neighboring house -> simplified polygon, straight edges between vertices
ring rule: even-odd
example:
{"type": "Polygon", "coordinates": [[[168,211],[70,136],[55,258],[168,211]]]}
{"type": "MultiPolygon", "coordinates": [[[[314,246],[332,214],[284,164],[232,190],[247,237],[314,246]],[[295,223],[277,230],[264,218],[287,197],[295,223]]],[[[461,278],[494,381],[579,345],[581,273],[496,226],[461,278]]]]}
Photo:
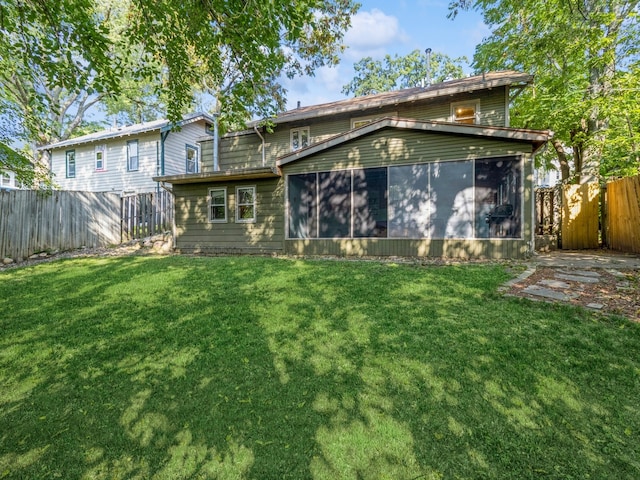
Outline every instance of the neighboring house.
{"type": "Polygon", "coordinates": [[[6,171],[0,174],[0,189],[10,190],[14,189],[18,189],[22,187],[16,182],[16,176],[14,172],[10,171],[6,171]]]}
{"type": "Polygon", "coordinates": [[[151,178],[159,175],[170,175],[190,173],[197,173],[201,171],[201,154],[197,140],[212,133],[213,118],[205,114],[190,114],[175,126],[167,120],[159,120],[124,127],[109,129],[44,146],[39,149],[49,155],[53,183],[64,190],[100,192],[114,192],[125,194],[150,192],[155,190],[159,185],[151,178]],[[177,126],[180,130],[173,130],[177,126]]]}
{"type": "Polygon", "coordinates": [[[528,256],[533,250],[533,156],[550,138],[549,132],[509,128],[509,97],[528,85],[533,77],[517,72],[497,72],[433,85],[356,98],[292,110],[273,119],[269,130],[254,122],[248,129],[223,135],[217,146],[208,137],[201,141],[203,163],[201,173],[158,176],[156,180],[172,185],[176,208],[174,239],[178,252],[226,253],[278,253],[304,255],[411,256],[512,258],[528,256]]]}

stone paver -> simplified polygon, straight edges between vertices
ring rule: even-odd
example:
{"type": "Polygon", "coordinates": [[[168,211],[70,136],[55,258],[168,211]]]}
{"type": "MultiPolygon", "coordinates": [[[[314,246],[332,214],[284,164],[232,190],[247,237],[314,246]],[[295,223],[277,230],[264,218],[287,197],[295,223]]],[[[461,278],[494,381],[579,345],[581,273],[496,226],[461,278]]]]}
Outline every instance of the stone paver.
{"type": "Polygon", "coordinates": [[[568,301],[572,299],[577,297],[578,295],[574,293],[566,294],[568,293],[561,292],[548,288],[542,287],[536,284],[529,286],[521,291],[530,295],[562,301],[568,301]]]}
{"type": "Polygon", "coordinates": [[[546,280],[542,280],[538,283],[550,288],[559,288],[563,289],[570,288],[570,284],[557,280],[553,280],[550,279],[546,280]]]}
{"type": "Polygon", "coordinates": [[[590,277],[578,275],[572,275],[568,274],[556,273],[555,277],[562,280],[567,280],[576,282],[587,283],[597,283],[600,281],[599,278],[594,277],[590,277]]]}

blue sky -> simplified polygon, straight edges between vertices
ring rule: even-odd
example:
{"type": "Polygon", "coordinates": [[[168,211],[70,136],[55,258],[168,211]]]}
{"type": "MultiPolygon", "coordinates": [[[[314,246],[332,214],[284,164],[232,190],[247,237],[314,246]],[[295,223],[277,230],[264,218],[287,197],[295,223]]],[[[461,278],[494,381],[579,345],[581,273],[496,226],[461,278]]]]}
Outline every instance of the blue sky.
{"type": "Polygon", "coordinates": [[[466,56],[471,61],[475,48],[489,32],[480,14],[474,11],[460,12],[455,20],[448,19],[448,2],[444,0],[358,0],[362,5],[356,16],[352,18],[352,25],[345,37],[347,48],[338,67],[320,69],[313,78],[304,77],[285,81],[285,86],[288,91],[288,108],[294,108],[299,100],[303,106],[333,101],[347,98],[341,92],[343,86],[354,77],[353,64],[364,57],[370,56],[377,60],[387,55],[405,55],[416,49],[423,51],[427,48],[454,57],[466,56]]]}

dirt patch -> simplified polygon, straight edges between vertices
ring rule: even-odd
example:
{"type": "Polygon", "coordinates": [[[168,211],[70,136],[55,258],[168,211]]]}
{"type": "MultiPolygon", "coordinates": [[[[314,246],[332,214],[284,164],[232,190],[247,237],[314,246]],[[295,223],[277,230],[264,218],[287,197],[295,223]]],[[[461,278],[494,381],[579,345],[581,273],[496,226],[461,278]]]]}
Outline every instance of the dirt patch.
{"type": "Polygon", "coordinates": [[[533,299],[561,303],[568,303],[599,311],[604,313],[621,315],[635,321],[640,321],[640,270],[623,269],[563,268],[538,267],[533,274],[519,280],[504,290],[504,294],[533,299]],[[573,297],[565,300],[555,300],[538,296],[526,292],[533,286],[540,286],[564,294],[568,297],[573,297]],[[574,281],[571,277],[584,277],[586,272],[590,272],[593,278],[597,278],[597,282],[574,281]]]}

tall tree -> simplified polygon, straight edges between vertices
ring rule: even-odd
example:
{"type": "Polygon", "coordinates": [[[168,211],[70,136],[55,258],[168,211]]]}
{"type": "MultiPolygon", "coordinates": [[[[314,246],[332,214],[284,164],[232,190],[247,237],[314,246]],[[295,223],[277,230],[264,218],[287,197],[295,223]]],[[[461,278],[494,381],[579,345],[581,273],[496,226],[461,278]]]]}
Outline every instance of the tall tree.
{"type": "Polygon", "coordinates": [[[60,107],[53,108],[49,93],[59,91],[71,96],[74,112],[107,95],[117,95],[123,90],[122,77],[148,81],[153,88],[151,94],[166,101],[168,117],[177,121],[190,106],[198,86],[207,90],[215,96],[224,122],[241,122],[253,115],[267,117],[281,110],[284,92],[277,82],[279,75],[312,74],[320,66],[337,63],[344,33],[358,7],[352,0],[271,0],[266,2],[257,0],[125,0],[126,20],[124,28],[115,30],[108,11],[98,8],[98,0],[59,0],[52,2],[33,0],[5,0],[0,3],[0,87],[3,98],[18,106],[21,97],[29,100],[29,108],[7,110],[13,115],[19,112],[19,120],[26,137],[40,143],[40,120],[51,112],[55,115],[63,114],[60,107]]]}
{"type": "Polygon", "coordinates": [[[392,55],[387,54],[383,60],[375,60],[370,57],[366,57],[357,62],[354,66],[356,74],[349,84],[343,86],[342,94],[360,96],[418,86],[427,81],[437,83],[447,79],[460,78],[464,76],[463,68],[469,62],[466,57],[453,58],[441,53],[422,52],[418,49],[404,56],[392,55]]]}
{"type": "Polygon", "coordinates": [[[639,125],[621,120],[622,106],[635,96],[640,83],[626,74],[638,64],[638,51],[640,35],[640,24],[638,20],[638,0],[551,0],[544,2],[533,0],[461,0],[450,3],[451,14],[455,16],[459,9],[474,8],[483,13],[485,23],[492,29],[492,33],[476,49],[473,65],[478,71],[507,68],[526,71],[535,75],[535,86],[518,98],[513,110],[513,124],[533,128],[549,128],[555,131],[553,151],[559,160],[563,181],[590,181],[602,174],[611,175],[613,159],[606,156],[613,153],[610,143],[622,137],[637,139],[639,125]]]}

